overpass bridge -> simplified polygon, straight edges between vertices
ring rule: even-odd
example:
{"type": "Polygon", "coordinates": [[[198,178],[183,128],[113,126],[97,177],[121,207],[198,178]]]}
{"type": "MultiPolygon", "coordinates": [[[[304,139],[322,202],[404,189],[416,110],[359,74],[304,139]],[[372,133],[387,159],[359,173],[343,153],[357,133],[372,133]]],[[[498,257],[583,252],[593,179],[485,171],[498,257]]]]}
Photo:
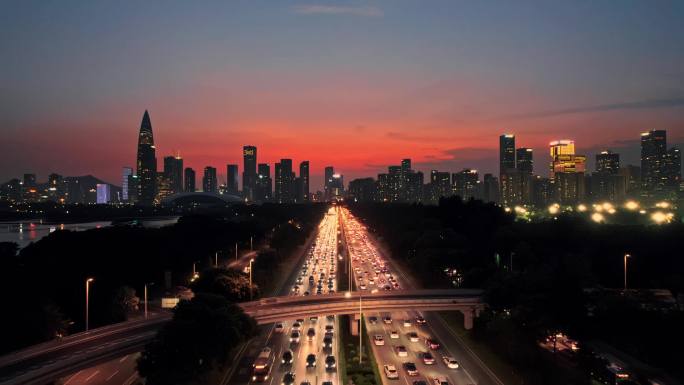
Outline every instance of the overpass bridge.
{"type": "MultiPolygon", "coordinates": [[[[40,344],[0,357],[0,384],[22,384],[43,385],[77,371],[142,349],[146,343],[153,339],[158,329],[171,318],[171,313],[162,313],[149,318],[120,323],[40,344]]],[[[455,290],[417,290],[383,291],[376,293],[353,292],[328,295],[297,297],[289,296],[266,298],[259,300],[240,304],[245,313],[255,318],[258,324],[267,324],[285,319],[298,318],[314,315],[345,314],[358,314],[360,308],[365,312],[380,312],[410,309],[429,311],[438,310],[456,310],[464,313],[464,326],[470,329],[474,318],[484,306],[481,297],[482,291],[478,290],[454,289],[455,290]]]]}

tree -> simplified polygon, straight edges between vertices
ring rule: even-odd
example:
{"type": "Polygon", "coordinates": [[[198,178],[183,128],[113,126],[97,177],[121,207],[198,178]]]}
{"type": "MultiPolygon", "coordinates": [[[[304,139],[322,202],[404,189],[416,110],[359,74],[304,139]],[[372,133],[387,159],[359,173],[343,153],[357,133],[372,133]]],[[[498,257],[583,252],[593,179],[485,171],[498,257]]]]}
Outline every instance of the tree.
{"type": "Polygon", "coordinates": [[[240,307],[215,294],[198,293],[191,301],[182,301],[175,310],[173,319],[162,327],[155,338],[148,344],[138,361],[138,371],[146,380],[147,385],[177,385],[201,382],[211,370],[227,361],[237,346],[256,334],[257,330],[256,322],[244,313],[240,307]]]}
{"type": "Polygon", "coordinates": [[[116,322],[124,321],[128,318],[128,314],[134,311],[137,311],[140,302],[140,298],[136,296],[136,290],[128,286],[121,286],[117,289],[112,302],[112,319],[116,322]]]}
{"type": "MultiPolygon", "coordinates": [[[[202,272],[199,277],[191,286],[192,290],[196,293],[208,293],[222,296],[232,302],[240,302],[250,300],[249,281],[248,275],[237,270],[231,269],[211,268],[202,272]]],[[[258,296],[258,287],[254,284],[253,289],[254,297],[258,296]]]]}

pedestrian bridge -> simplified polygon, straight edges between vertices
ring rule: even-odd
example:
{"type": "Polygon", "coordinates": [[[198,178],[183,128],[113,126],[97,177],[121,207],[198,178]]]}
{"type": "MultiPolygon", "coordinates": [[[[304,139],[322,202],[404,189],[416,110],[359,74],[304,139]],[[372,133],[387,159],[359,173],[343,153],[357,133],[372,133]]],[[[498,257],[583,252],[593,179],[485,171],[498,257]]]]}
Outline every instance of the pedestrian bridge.
{"type": "MultiPolygon", "coordinates": [[[[112,325],[37,345],[0,357],[0,385],[11,384],[44,384],[84,368],[133,352],[142,350],[145,344],[154,338],[157,332],[172,316],[168,313],[161,313],[147,319],[141,319],[112,325]]],[[[359,292],[324,295],[273,297],[239,304],[246,313],[256,319],[258,324],[266,324],[287,319],[300,318],[317,315],[350,314],[357,315],[361,312],[383,312],[413,310],[431,311],[436,310],[458,310],[464,314],[464,326],[468,329],[472,327],[473,319],[484,306],[481,298],[482,290],[409,290],[383,291],[375,293],[359,292]]]]}

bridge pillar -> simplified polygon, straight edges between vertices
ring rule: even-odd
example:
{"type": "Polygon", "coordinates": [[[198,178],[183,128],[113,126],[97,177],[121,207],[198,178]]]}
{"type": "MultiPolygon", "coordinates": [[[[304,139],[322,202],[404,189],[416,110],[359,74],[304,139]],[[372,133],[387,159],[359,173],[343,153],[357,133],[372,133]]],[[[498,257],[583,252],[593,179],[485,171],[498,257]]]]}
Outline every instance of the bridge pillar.
{"type": "Polygon", "coordinates": [[[351,335],[356,336],[360,335],[359,334],[359,330],[360,318],[358,313],[349,317],[350,325],[350,331],[351,335]]]}
{"type": "Polygon", "coordinates": [[[469,309],[461,310],[461,311],[464,317],[464,329],[469,330],[473,329],[473,323],[475,315],[475,310],[471,308],[467,308],[469,309]]]}

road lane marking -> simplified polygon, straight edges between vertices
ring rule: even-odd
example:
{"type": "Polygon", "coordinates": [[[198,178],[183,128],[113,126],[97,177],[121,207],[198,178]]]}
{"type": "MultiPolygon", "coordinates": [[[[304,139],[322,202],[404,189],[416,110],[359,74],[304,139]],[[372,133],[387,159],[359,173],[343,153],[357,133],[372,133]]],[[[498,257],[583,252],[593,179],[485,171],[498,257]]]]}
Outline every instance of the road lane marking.
{"type": "Polygon", "coordinates": [[[107,382],[112,379],[115,375],[119,373],[119,370],[114,371],[109,377],[106,377],[108,378],[104,381],[107,382]]]}
{"type": "Polygon", "coordinates": [[[84,382],[88,382],[90,380],[98,374],[100,373],[100,370],[96,370],[95,372],[88,377],[86,378],[84,382]]]}
{"type": "Polygon", "coordinates": [[[64,384],[65,385],[67,385],[76,377],[82,372],[84,371],[82,370],[79,371],[69,378],[64,384]]]}
{"type": "Polygon", "coordinates": [[[119,363],[123,363],[129,356],[130,355],[127,355],[123,357],[119,360],[119,363]]]}

